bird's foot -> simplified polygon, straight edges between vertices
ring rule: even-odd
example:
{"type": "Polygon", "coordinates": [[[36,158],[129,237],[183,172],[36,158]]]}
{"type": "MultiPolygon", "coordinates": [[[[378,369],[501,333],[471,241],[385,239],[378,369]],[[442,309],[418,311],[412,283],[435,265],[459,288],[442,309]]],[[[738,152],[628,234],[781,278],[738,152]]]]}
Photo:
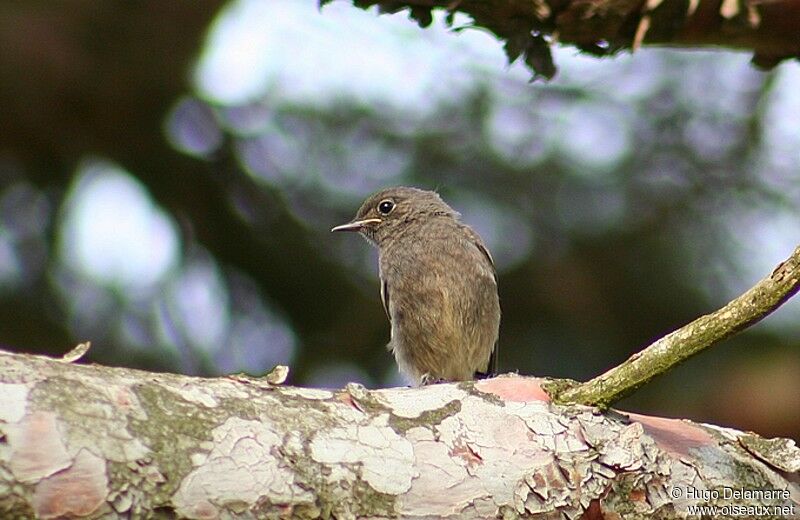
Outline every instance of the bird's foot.
{"type": "Polygon", "coordinates": [[[450,382],[444,378],[434,377],[427,373],[420,378],[420,386],[426,386],[436,384],[445,383],[450,382]]]}

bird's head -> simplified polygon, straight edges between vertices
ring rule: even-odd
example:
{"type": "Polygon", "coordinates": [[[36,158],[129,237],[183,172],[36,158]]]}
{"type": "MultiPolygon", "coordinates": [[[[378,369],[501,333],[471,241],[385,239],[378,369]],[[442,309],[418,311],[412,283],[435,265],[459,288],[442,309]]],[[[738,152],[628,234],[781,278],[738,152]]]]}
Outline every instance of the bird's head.
{"type": "Polygon", "coordinates": [[[443,201],[436,192],[407,187],[394,187],[379,191],[366,199],[358,211],[354,219],[345,224],[334,227],[331,231],[358,231],[371,242],[379,247],[384,241],[393,236],[398,236],[405,227],[409,226],[420,225],[429,219],[439,216],[444,216],[458,219],[460,215],[443,201]]]}

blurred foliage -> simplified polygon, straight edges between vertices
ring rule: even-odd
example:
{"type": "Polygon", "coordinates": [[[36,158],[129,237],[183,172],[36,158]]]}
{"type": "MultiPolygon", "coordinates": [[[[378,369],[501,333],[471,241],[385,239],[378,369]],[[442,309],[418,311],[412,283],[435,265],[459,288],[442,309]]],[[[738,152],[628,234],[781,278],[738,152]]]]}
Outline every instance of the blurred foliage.
{"type": "MultiPolygon", "coordinates": [[[[274,91],[240,107],[203,100],[186,79],[221,2],[109,4],[34,1],[0,6],[0,290],[0,341],[5,349],[59,355],[81,340],[92,340],[91,362],[211,375],[243,370],[259,374],[277,362],[291,364],[290,383],[339,385],[353,378],[372,386],[398,383],[386,344],[389,329],[379,301],[374,251],[353,237],[331,236],[329,228],[350,218],[366,194],[385,185],[407,184],[436,189],[481,232],[498,260],[503,315],[500,365],[506,371],[585,379],[613,365],[659,336],[716,307],[754,282],[749,254],[763,245],[770,220],[795,223],[800,199],[800,154],[790,146],[785,154],[771,132],[776,76],[730,65],[717,54],[643,53],[615,76],[592,74],[536,87],[498,72],[477,81],[470,91],[418,112],[342,98],[329,104],[290,101],[274,91]],[[148,283],[131,283],[122,267],[106,280],[85,266],[104,250],[80,254],[68,223],[79,189],[102,179],[120,180],[133,197],[150,197],[165,239],[176,233],[179,250],[148,283]],[[47,37],[29,36],[38,27],[47,37]]],[[[693,360],[629,398],[620,407],[727,424],[764,433],[800,437],[799,325],[796,312],[780,326],[760,326],[693,360]]],[[[123,234],[126,208],[114,206],[120,217],[104,223],[123,234]]],[[[135,242],[152,256],[159,244],[135,242]]]]}

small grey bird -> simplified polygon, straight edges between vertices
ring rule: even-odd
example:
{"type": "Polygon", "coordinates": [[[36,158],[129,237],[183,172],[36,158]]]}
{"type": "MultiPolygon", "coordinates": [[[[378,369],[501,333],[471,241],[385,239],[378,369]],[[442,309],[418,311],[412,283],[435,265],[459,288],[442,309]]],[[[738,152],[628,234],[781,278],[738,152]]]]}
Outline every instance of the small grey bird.
{"type": "Polygon", "coordinates": [[[364,202],[351,222],[335,227],[331,231],[357,231],[379,248],[379,267],[382,301],[391,325],[391,339],[387,347],[393,352],[401,372],[415,385],[444,381],[467,380],[496,371],[497,343],[500,319],[500,311],[495,270],[491,256],[476,232],[459,220],[460,214],[447,205],[435,192],[407,187],[394,187],[375,193],[364,202]]]}

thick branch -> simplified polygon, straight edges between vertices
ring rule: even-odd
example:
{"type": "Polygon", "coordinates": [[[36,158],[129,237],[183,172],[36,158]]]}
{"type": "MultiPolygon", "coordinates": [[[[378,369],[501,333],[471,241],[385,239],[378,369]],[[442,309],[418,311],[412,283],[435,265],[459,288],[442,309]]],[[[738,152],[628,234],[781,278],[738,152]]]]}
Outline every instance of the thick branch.
{"type": "Polygon", "coordinates": [[[712,345],[756,323],[775,310],[800,289],[800,245],[789,258],[777,266],[775,270],[746,292],[717,311],[701,317],[660,339],[643,350],[635,354],[622,364],[585,383],[567,388],[556,395],[556,401],[587,404],[606,407],[623,397],[650,380],[712,345]]]}
{"type": "Polygon", "coordinates": [[[604,416],[591,407],[551,405],[536,379],[508,376],[483,381],[370,391],[353,384],[341,390],[317,390],[276,386],[260,380],[222,378],[206,379],[75,364],[38,357],[0,353],[0,518],[8,518],[483,518],[684,518],[692,515],[689,507],[700,504],[747,508],[763,507],[749,516],[792,516],[800,512],[800,488],[795,477],[800,466],[800,450],[788,439],[765,440],[755,435],[677,420],[634,415],[604,416]],[[723,490],[767,490],[769,495],[728,497],[723,490]]]}

